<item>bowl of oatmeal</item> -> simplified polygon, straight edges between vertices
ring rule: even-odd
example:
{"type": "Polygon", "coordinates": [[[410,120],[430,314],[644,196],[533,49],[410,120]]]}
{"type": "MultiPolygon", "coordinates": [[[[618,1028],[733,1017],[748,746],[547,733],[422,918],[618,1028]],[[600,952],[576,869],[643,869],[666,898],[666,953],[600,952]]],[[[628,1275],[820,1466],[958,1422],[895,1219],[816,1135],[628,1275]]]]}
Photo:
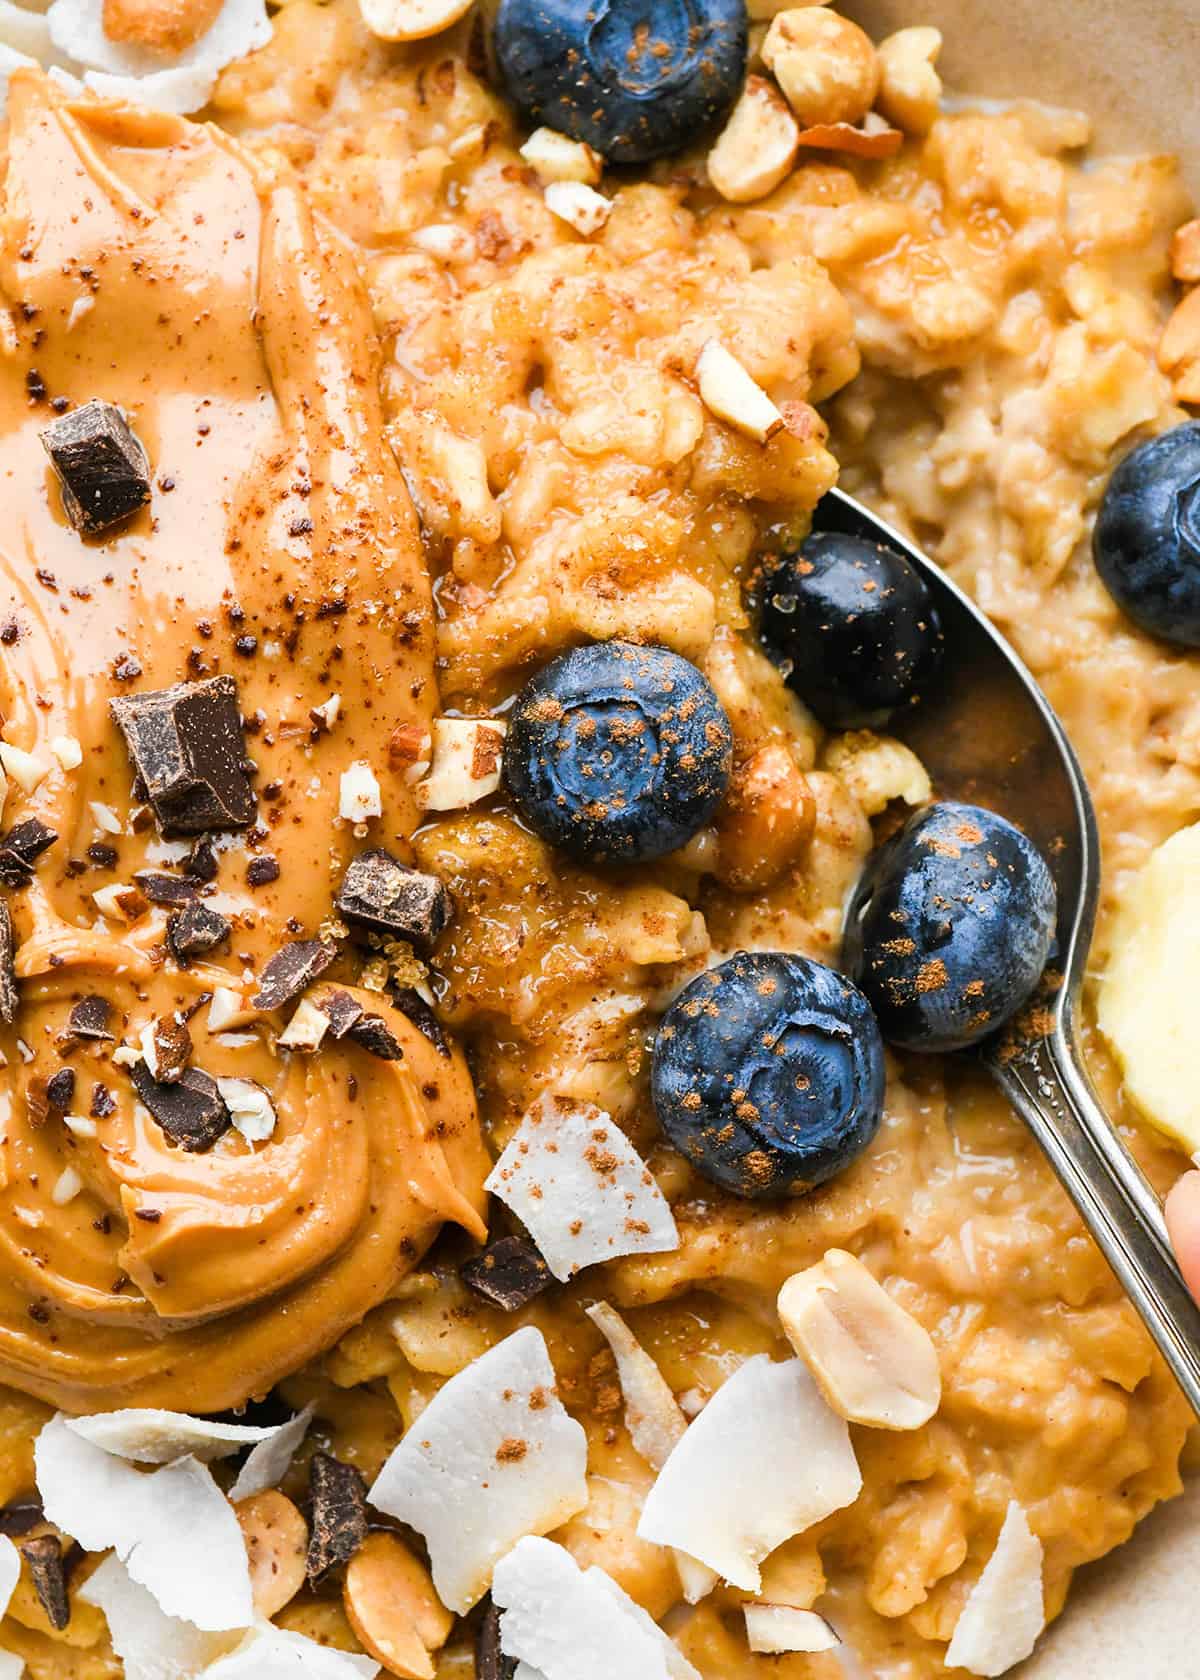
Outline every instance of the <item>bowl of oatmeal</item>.
{"type": "MultiPolygon", "coordinates": [[[[1200,400],[1200,241],[1169,78],[1157,9],[1129,55],[1139,115],[1094,137],[1110,49],[1038,50],[1050,11],[998,56],[969,12],[686,0],[660,8],[447,0],[229,0],[204,6],[58,0],[5,10],[0,450],[9,519],[0,541],[0,1051],[0,1597],[0,1662],[37,1680],[383,1672],[420,1680],[588,1680],[594,1675],[912,1679],[1007,1672],[1064,1611],[1075,1572],[1113,1553],[1180,1486],[1192,1415],[1028,1134],[966,1051],[1025,1004],[1052,958],[1053,890],[1038,851],[1002,815],[950,804],[889,726],[909,706],[936,707],[941,630],[911,566],[810,529],[836,483],[927,550],[1012,642],[1051,699],[1085,765],[1105,845],[1087,1053],[1103,1100],[1156,1189],[1167,1190],[1193,1150],[1186,1012],[1197,808],[1194,413],[1200,400]],[[872,930],[872,964],[843,944],[844,906],[872,878],[898,932],[872,930]]],[[[1144,1668],[1168,1641],[1120,1608],[1144,1668]]],[[[1052,1629],[1045,1661],[1083,1668],[1052,1629]]]]}

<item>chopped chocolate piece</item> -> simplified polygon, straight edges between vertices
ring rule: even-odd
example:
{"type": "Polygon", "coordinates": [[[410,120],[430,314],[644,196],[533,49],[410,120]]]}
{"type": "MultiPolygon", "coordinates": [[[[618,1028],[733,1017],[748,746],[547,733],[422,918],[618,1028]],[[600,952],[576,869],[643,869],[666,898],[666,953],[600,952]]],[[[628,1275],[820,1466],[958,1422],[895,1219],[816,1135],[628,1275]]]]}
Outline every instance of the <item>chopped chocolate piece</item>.
{"type": "Polygon", "coordinates": [[[307,1573],[310,1584],[317,1584],[335,1568],[350,1561],[366,1537],[368,1528],[365,1501],[365,1482],[357,1469],[324,1452],[313,1454],[310,1466],[311,1532],[307,1558],[307,1573]]]}
{"type": "Polygon", "coordinates": [[[154,1078],[144,1060],[139,1059],[130,1069],[130,1077],[138,1097],[171,1140],[188,1152],[199,1153],[209,1150],[231,1125],[231,1119],[214,1080],[200,1069],[188,1068],[176,1083],[163,1083],[154,1078]]]}
{"type": "Polygon", "coordinates": [[[194,834],[213,830],[245,828],[255,820],[256,797],[247,772],[237,686],[232,676],[218,676],[194,683],[182,683],[166,689],[110,700],[110,710],[125,739],[140,789],[152,806],[163,836],[194,834]]]}
{"type": "Polygon", "coordinates": [[[429,1004],[415,988],[396,986],[392,983],[388,988],[388,995],[395,1008],[407,1017],[433,1045],[440,1055],[448,1060],[452,1054],[452,1047],[448,1037],[429,1004]]]}
{"type": "Polygon", "coordinates": [[[155,1019],[153,1030],[153,1044],[155,1071],[155,1078],[162,1084],[178,1084],[192,1054],[192,1040],[186,1024],[168,1016],[155,1019]]]}
{"type": "Polygon", "coordinates": [[[67,1591],[67,1576],[61,1542],[56,1536],[47,1534],[23,1542],[19,1549],[27,1565],[38,1598],[52,1627],[57,1630],[65,1629],[69,1622],[71,1611],[67,1591]]]}
{"type": "Polygon", "coordinates": [[[26,885],[32,876],[34,862],[58,839],[57,833],[34,817],[17,824],[0,838],[0,882],[14,888],[26,885]]]}
{"type": "Polygon", "coordinates": [[[89,1108],[89,1115],[94,1118],[108,1118],[116,1111],[116,1102],[109,1088],[101,1082],[97,1082],[93,1087],[89,1108]]]}
{"type": "Polygon", "coordinates": [[[64,511],[75,530],[85,534],[100,533],[128,518],[150,500],[151,478],[147,454],[121,409],[103,400],[93,400],[54,421],[40,436],[60,483],[64,511]]]}
{"type": "Polygon", "coordinates": [[[218,872],[218,862],[216,853],[211,840],[205,836],[198,840],[183,863],[183,869],[186,875],[202,882],[210,882],[216,879],[218,872]]]}
{"type": "Polygon", "coordinates": [[[146,898],[152,903],[159,905],[181,905],[195,899],[198,890],[196,882],[185,876],[170,875],[149,870],[135,871],[134,881],[146,898]]]}
{"type": "Polygon", "coordinates": [[[15,1022],[19,1003],[15,972],[15,943],[11,919],[7,904],[0,900],[0,1021],[10,1026],[15,1022]]]}
{"type": "Polygon", "coordinates": [[[50,1107],[47,1090],[48,1081],[39,1077],[32,1077],[26,1086],[25,1097],[28,1121],[31,1126],[38,1128],[44,1125],[49,1115],[50,1107]]]}
{"type": "Polygon", "coordinates": [[[287,942],[269,961],[263,971],[259,989],[252,1000],[254,1007],[265,1010],[279,1008],[299,995],[331,965],[337,954],[333,947],[319,940],[287,942]]]}
{"type": "Polygon", "coordinates": [[[489,1596],[485,1603],[484,1613],[478,1629],[475,1656],[476,1680],[513,1680],[517,1665],[516,1660],[503,1655],[500,1643],[500,1611],[489,1596]]]}
{"type": "Polygon", "coordinates": [[[32,1494],[29,1498],[13,1501],[0,1507],[0,1534],[12,1538],[19,1538],[44,1521],[44,1512],[40,1499],[32,1494]]]}
{"type": "Polygon", "coordinates": [[[344,991],[329,991],[318,1000],[317,1007],[329,1017],[331,1035],[336,1039],[342,1039],[363,1016],[363,1008],[352,995],[344,991]]]}
{"type": "Polygon", "coordinates": [[[87,858],[95,867],[107,870],[113,869],[118,862],[119,854],[116,848],[108,843],[100,842],[92,842],[87,848],[87,858]]]}
{"type": "Polygon", "coordinates": [[[273,856],[265,854],[252,859],[247,869],[246,876],[247,884],[252,888],[271,883],[280,878],[281,869],[278,860],[273,856]]]}
{"type": "Polygon", "coordinates": [[[465,1262],[459,1269],[463,1282],[486,1301],[506,1312],[518,1311],[552,1286],[554,1280],[545,1261],[534,1245],[522,1237],[514,1235],[500,1239],[490,1245],[479,1255],[465,1262]]]}
{"type": "Polygon", "coordinates": [[[194,898],[180,910],[169,917],[167,924],[167,943],[177,962],[185,966],[189,958],[207,953],[221,943],[231,932],[231,923],[226,917],[194,898]]]}
{"type": "Polygon", "coordinates": [[[68,1019],[68,1029],[70,1034],[78,1038],[101,1041],[113,1039],[114,1035],[109,1029],[111,1006],[106,998],[91,993],[73,1006],[68,1019]]]}
{"type": "Polygon", "coordinates": [[[47,1080],[45,1088],[47,1100],[50,1108],[60,1113],[64,1113],[68,1111],[74,1098],[76,1079],[75,1071],[68,1067],[63,1067],[47,1080]]]}
{"type": "Polygon", "coordinates": [[[388,1061],[397,1061],[403,1059],[404,1052],[402,1047],[381,1016],[370,1014],[363,1014],[348,1031],[348,1038],[375,1057],[388,1061]]]}
{"type": "Polygon", "coordinates": [[[408,867],[381,848],[364,851],[355,857],[346,869],[334,906],[348,922],[370,930],[403,938],[428,951],[449,922],[452,906],[448,891],[437,878],[408,867]]]}

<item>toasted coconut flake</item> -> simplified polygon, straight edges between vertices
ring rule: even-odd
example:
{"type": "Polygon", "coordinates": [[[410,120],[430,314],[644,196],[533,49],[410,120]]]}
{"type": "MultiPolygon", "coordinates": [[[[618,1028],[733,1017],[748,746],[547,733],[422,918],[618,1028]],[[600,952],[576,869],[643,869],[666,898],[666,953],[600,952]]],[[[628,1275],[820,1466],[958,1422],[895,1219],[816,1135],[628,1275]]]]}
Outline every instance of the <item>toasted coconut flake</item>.
{"type": "Polygon", "coordinates": [[[991,1680],[1030,1655],[1045,1626],[1042,1543],[1031,1531],[1024,1509],[1014,1501],[1009,1504],[996,1547],[963,1607],[945,1658],[947,1668],[962,1668],[991,1680]]]}
{"type": "Polygon", "coordinates": [[[181,1680],[182,1676],[196,1674],[225,1653],[240,1634],[204,1632],[186,1621],[165,1614],[150,1591],[132,1579],[125,1565],[114,1555],[106,1558],[79,1590],[80,1599],[99,1608],[106,1617],[114,1650],[123,1663],[126,1680],[181,1680]]]}
{"type": "Polygon", "coordinates": [[[773,1363],[765,1353],[748,1360],[716,1393],[672,1453],[647,1498],[638,1528],[640,1538],[685,1550],[741,1589],[756,1593],[760,1586],[759,1563],[777,1546],[854,1501],[863,1484],[846,1425],[825,1403],[802,1360],[773,1363]]]}
{"type": "Polygon", "coordinates": [[[57,50],[85,68],[85,84],[103,97],[129,100],[158,109],[183,114],[200,109],[207,101],[224,66],[267,44],[272,34],[264,0],[225,0],[214,23],[190,46],[175,56],[143,46],[121,44],[110,39],[104,29],[104,0],[55,0],[47,15],[51,40],[57,50]]]}
{"type": "Polygon", "coordinates": [[[582,1427],[568,1416],[556,1394],[554,1372],[541,1332],[528,1326],[503,1341],[446,1383],[386,1462],[368,1496],[372,1504],[420,1532],[428,1545],[434,1582],[443,1604],[463,1615],[486,1593],[496,1563],[523,1536],[550,1532],[586,1505],[586,1438],[582,1427]]]}
{"type": "Polygon", "coordinates": [[[266,1431],[263,1437],[248,1455],[230,1491],[230,1499],[236,1501],[277,1486],[281,1483],[295,1455],[305,1438],[316,1407],[311,1403],[284,1424],[266,1431]]]}
{"type": "Polygon", "coordinates": [[[545,1094],[533,1104],[484,1185],[520,1217],[557,1280],[567,1281],[584,1267],[626,1254],[674,1251],[680,1243],[673,1215],[647,1166],[623,1132],[595,1105],[545,1094]]]}
{"type": "Polygon", "coordinates": [[[839,151],[869,159],[881,159],[893,156],[900,150],[904,139],[903,132],[888,125],[873,123],[869,117],[861,128],[845,123],[815,125],[800,131],[797,144],[802,148],[839,151]]]}
{"type": "Polygon", "coordinates": [[[102,1414],[67,1419],[69,1430],[113,1456],[143,1464],[164,1465],[189,1454],[203,1464],[232,1455],[245,1445],[268,1441],[280,1434],[280,1427],[253,1427],[210,1421],[167,1410],[133,1408],[102,1414]]]}
{"type": "Polygon", "coordinates": [[[585,1310],[607,1341],[615,1357],[625,1405],[625,1421],[635,1448],[657,1472],[661,1469],[688,1427],[687,1420],[655,1362],[638,1341],[624,1320],[607,1302],[596,1302],[585,1310]]]}
{"type": "Polygon", "coordinates": [[[115,1550],[136,1582],[148,1589],[166,1615],[182,1618],[209,1632],[247,1627],[253,1617],[248,1565],[235,1515],[207,1469],[190,1455],[153,1472],[142,1472],[85,1439],[60,1413],[43,1428],[34,1447],[37,1481],[47,1518],[89,1551],[115,1550]]]}
{"type": "Polygon", "coordinates": [[[616,1675],[645,1680],[700,1680],[696,1671],[665,1633],[605,1572],[594,1566],[583,1572],[563,1547],[546,1539],[523,1538],[496,1568],[492,1598],[501,1607],[500,1640],[502,1653],[555,1680],[609,1680],[616,1675]]]}
{"type": "Polygon", "coordinates": [[[785,422],[782,413],[736,358],[718,340],[709,340],[702,350],[696,365],[696,377],[702,401],[715,416],[756,441],[764,444],[784,428],[785,422]]]}
{"type": "Polygon", "coordinates": [[[831,1625],[818,1613],[780,1605],[757,1604],[745,1606],[745,1618],[749,1648],[753,1653],[778,1654],[790,1652],[821,1653],[836,1649],[842,1643],[831,1625]]]}

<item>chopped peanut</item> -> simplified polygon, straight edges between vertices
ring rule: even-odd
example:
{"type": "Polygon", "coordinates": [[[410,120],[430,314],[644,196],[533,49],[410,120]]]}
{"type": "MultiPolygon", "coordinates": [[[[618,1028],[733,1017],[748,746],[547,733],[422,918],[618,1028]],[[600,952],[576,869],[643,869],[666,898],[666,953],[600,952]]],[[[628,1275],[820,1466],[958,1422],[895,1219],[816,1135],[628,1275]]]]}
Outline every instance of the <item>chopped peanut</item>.
{"type": "Polygon", "coordinates": [[[763,59],[776,78],[791,107],[804,126],[859,122],[873,106],[879,87],[879,66],[873,43],[857,25],[835,13],[811,7],[783,11],[774,19],[763,45],[763,59]]]}
{"type": "Polygon", "coordinates": [[[807,780],[786,744],[781,741],[764,744],[735,769],[726,799],[718,819],[719,859],[716,872],[720,881],[736,890],[758,890],[774,884],[799,858],[811,842],[815,821],[816,803],[807,780]]]}
{"type": "Polygon", "coordinates": [[[407,1680],[432,1680],[435,1670],[430,1653],[439,1649],[450,1635],[454,1618],[439,1601],[428,1571],[397,1535],[379,1532],[369,1535],[347,1568],[343,1596],[347,1617],[363,1648],[391,1673],[407,1680]]]}
{"type": "Polygon", "coordinates": [[[591,146],[547,127],[541,127],[534,131],[521,149],[521,156],[534,169],[542,183],[575,182],[595,187],[600,183],[603,170],[603,159],[591,146]]]}
{"type": "Polygon", "coordinates": [[[441,33],[466,15],[475,0],[359,0],[361,14],[368,29],[383,40],[406,42],[422,40],[441,33]]]}
{"type": "Polygon", "coordinates": [[[799,143],[799,128],[787,104],[775,88],[763,78],[751,74],[725,128],[708,156],[707,165],[710,183],[727,200],[735,203],[750,202],[768,195],[784,179],[794,165],[799,143]]]}
{"type": "Polygon", "coordinates": [[[902,29],[884,40],[878,47],[880,78],[878,101],[880,110],[895,125],[909,133],[926,134],[937,117],[943,84],[934,66],[944,42],[940,31],[932,27],[918,26],[902,29]]]}
{"type": "Polygon", "coordinates": [[[1174,278],[1186,283],[1200,282],[1200,219],[1195,219],[1181,226],[1173,236],[1171,247],[1171,270],[1174,278]]]}
{"type": "Polygon", "coordinates": [[[1174,397],[1181,403],[1200,404],[1200,286],[1188,294],[1175,310],[1164,331],[1158,351],[1159,367],[1171,378],[1174,397]]]}
{"type": "Polygon", "coordinates": [[[785,422],[781,412],[737,359],[716,340],[709,340],[697,360],[696,376],[701,399],[714,415],[758,442],[765,443],[783,429],[785,422]]]}
{"type": "Polygon", "coordinates": [[[194,45],[214,24],[222,9],[223,0],[103,0],[102,26],[105,36],[114,43],[177,55],[194,45]]]}
{"type": "Polygon", "coordinates": [[[286,1496],[276,1490],[266,1490],[236,1504],[235,1511],[243,1536],[249,1561],[254,1608],[258,1615],[269,1619],[289,1603],[304,1584],[309,1536],[307,1526],[299,1510],[286,1496]]]}

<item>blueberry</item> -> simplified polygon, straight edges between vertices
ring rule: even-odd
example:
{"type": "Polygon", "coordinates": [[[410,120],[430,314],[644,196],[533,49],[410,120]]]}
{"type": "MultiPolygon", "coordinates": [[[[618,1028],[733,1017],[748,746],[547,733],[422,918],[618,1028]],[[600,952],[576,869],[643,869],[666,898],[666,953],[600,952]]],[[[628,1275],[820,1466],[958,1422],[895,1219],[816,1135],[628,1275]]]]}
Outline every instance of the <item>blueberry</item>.
{"type": "Polygon", "coordinates": [[[717,121],[737,96],[745,73],[748,27],[744,0],[501,0],[496,17],[493,46],[510,95],[531,124],[543,124],[587,142],[613,162],[636,163],[680,150],[717,121]]]}
{"type": "Polygon", "coordinates": [[[804,957],[779,953],[742,953],[698,977],[680,994],[660,1024],[653,1055],[652,1092],[658,1119],[669,1140],[704,1176],[736,1194],[752,1198],[799,1194],[823,1183],[849,1165],[873,1140],[881,1119],[885,1085],[883,1043],[868,1000],[843,975],[804,957]]]}
{"type": "Polygon", "coordinates": [[[1051,949],[1056,917],[1056,890],[1044,858],[1020,830],[991,811],[963,803],[943,802],[921,810],[872,857],[848,909],[844,957],[847,967],[873,1005],[887,1040],[917,1051],[948,1051],[966,1047],[996,1031],[1028,1001],[1039,983],[1051,949]]]}
{"type": "Polygon", "coordinates": [[[1200,647],[1200,421],[1186,422],[1137,447],[1118,465],[1107,486],[1095,529],[1093,549],[1097,572],[1118,605],[1142,630],[1182,647],[1200,647]]]}
{"type": "Polygon", "coordinates": [[[761,590],[761,636],[768,651],[785,672],[788,682],[829,729],[879,727],[899,708],[917,702],[939,671],[943,653],[943,629],[926,583],[913,565],[896,551],[841,532],[820,532],[810,535],[796,551],[785,554],[765,576],[761,590]]]}
{"type": "Polygon", "coordinates": [[[542,837],[582,862],[630,862],[658,858],[687,842],[710,818],[728,786],[733,732],[710,683],[686,660],[665,648],[615,641],[577,649],[557,658],[523,688],[512,708],[504,754],[504,778],[520,816],[542,837]]]}

